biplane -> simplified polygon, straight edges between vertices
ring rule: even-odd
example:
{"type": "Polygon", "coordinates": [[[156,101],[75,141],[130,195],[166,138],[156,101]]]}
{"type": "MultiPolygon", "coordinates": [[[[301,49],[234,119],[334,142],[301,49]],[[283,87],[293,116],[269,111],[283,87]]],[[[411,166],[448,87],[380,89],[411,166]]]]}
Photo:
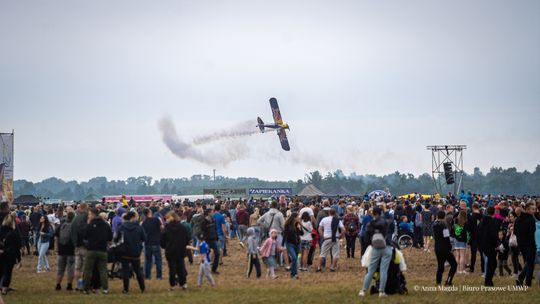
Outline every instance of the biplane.
{"type": "Polygon", "coordinates": [[[285,151],[289,151],[290,149],[289,143],[286,134],[285,130],[289,130],[289,125],[283,122],[280,112],[278,104],[276,98],[271,97],[269,101],[273,116],[274,120],[274,124],[264,124],[263,120],[259,117],[257,117],[257,123],[258,121],[257,127],[260,129],[261,133],[265,133],[265,128],[273,129],[277,130],[277,133],[280,140],[281,146],[285,151]]]}

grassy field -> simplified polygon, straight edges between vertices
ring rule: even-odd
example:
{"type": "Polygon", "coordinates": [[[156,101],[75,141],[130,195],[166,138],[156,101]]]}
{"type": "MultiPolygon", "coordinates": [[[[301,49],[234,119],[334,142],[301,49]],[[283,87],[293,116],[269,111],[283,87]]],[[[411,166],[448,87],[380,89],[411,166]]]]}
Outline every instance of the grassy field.
{"type": "Polygon", "coordinates": [[[164,264],[164,280],[158,281],[154,279],[146,282],[146,293],[140,294],[135,279],[130,282],[130,294],[121,294],[122,286],[121,280],[117,279],[110,281],[110,295],[97,294],[85,295],[79,293],[54,290],[55,282],[55,254],[49,257],[53,272],[37,274],[35,270],[37,257],[24,257],[22,269],[14,270],[12,286],[17,290],[4,297],[5,303],[185,303],[344,303],[378,302],[376,303],[540,303],[540,290],[535,279],[532,289],[525,291],[512,291],[514,280],[510,277],[494,277],[495,285],[506,290],[492,291],[464,291],[462,286],[481,288],[483,281],[479,273],[462,275],[457,275],[454,281],[459,291],[431,291],[427,289],[435,287],[435,261],[433,253],[427,253],[421,250],[409,249],[404,252],[409,269],[405,274],[408,283],[409,295],[396,295],[381,299],[376,296],[367,296],[362,299],[357,296],[366,270],[360,268],[358,259],[341,259],[338,272],[315,273],[312,268],[308,273],[300,272],[300,280],[291,280],[283,269],[278,272],[279,278],[275,280],[245,278],[245,253],[233,240],[230,245],[230,256],[224,258],[224,264],[220,269],[221,275],[215,276],[217,288],[211,288],[206,282],[201,289],[196,287],[196,276],[198,269],[196,265],[188,266],[188,290],[168,291],[167,268],[164,264]]]}

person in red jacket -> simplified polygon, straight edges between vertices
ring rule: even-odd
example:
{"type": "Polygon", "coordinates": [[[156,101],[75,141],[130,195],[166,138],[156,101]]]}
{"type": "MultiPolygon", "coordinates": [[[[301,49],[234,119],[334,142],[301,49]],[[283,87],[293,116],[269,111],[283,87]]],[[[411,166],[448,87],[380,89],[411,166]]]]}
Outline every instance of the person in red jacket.
{"type": "Polygon", "coordinates": [[[247,231],[249,224],[249,215],[244,204],[245,203],[240,203],[237,205],[236,216],[236,220],[238,225],[238,229],[240,245],[242,247],[244,247],[244,242],[247,237],[247,231]]]}

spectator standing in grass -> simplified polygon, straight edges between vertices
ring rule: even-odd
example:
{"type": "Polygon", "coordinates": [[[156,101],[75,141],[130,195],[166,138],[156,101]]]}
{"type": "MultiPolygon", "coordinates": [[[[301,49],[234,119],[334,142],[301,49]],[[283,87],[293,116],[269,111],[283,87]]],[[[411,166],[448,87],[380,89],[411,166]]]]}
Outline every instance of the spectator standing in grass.
{"type": "Polygon", "coordinates": [[[40,221],[38,232],[38,254],[39,254],[38,258],[37,273],[40,273],[44,271],[49,271],[50,269],[47,257],[47,253],[50,243],[51,238],[52,238],[54,233],[54,229],[50,223],[47,216],[41,216],[40,221]]]}
{"type": "Polygon", "coordinates": [[[283,242],[281,245],[286,249],[289,256],[291,262],[290,271],[291,278],[298,279],[298,257],[300,242],[300,237],[303,233],[300,222],[298,220],[298,215],[296,212],[292,212],[290,217],[286,220],[284,229],[283,242]]]}
{"type": "Polygon", "coordinates": [[[161,221],[157,218],[153,216],[152,210],[147,208],[143,210],[144,219],[142,223],[142,227],[146,234],[146,239],[144,248],[145,252],[145,263],[144,261],[145,277],[147,279],[151,279],[151,275],[152,265],[155,264],[156,268],[156,278],[161,281],[162,277],[162,255],[160,246],[161,234],[161,221]]]}
{"type": "Polygon", "coordinates": [[[259,258],[259,251],[257,239],[255,235],[255,229],[251,227],[247,229],[247,251],[248,265],[246,275],[247,278],[249,278],[254,267],[256,271],[256,275],[257,279],[261,277],[261,270],[259,258]]]}
{"type": "Polygon", "coordinates": [[[452,246],[450,240],[450,232],[445,220],[446,215],[444,211],[439,211],[437,215],[437,219],[433,224],[433,234],[435,245],[435,253],[437,261],[436,282],[437,286],[442,284],[442,277],[444,270],[445,262],[449,262],[450,268],[447,279],[445,282],[445,286],[451,286],[457,267],[457,263],[453,254],[452,253],[452,246]]]}
{"type": "Polygon", "coordinates": [[[97,267],[103,294],[109,294],[108,285],[107,262],[107,246],[112,240],[113,236],[111,228],[108,223],[103,220],[99,215],[99,210],[95,208],[91,208],[88,217],[88,224],[84,238],[87,243],[87,249],[84,266],[83,280],[84,292],[89,295],[90,291],[91,280],[94,267],[97,267]]]}
{"type": "Polygon", "coordinates": [[[86,245],[84,242],[84,238],[86,233],[88,218],[88,205],[85,203],[80,203],[77,208],[77,212],[71,226],[71,236],[72,242],[75,247],[75,268],[74,279],[77,283],[76,290],[82,290],[83,286],[83,281],[82,279],[85,259],[87,250],[86,245]]]}
{"type": "Polygon", "coordinates": [[[187,289],[186,278],[186,272],[184,259],[186,255],[186,247],[189,243],[189,237],[186,228],[181,224],[181,220],[177,213],[171,211],[166,214],[166,220],[167,222],[163,230],[161,238],[161,247],[165,249],[165,255],[169,269],[169,277],[170,291],[174,290],[177,285],[181,285],[182,289],[187,289]]]}
{"type": "Polygon", "coordinates": [[[375,207],[373,211],[374,220],[369,223],[366,229],[366,239],[367,245],[372,245],[371,254],[368,265],[368,270],[364,278],[363,286],[358,295],[363,298],[370,285],[374,274],[379,268],[380,279],[379,292],[379,297],[383,297],[386,296],[385,291],[389,266],[392,258],[392,250],[391,242],[393,230],[393,225],[390,225],[390,222],[382,216],[382,209],[379,207],[375,207]]]}
{"type": "Polygon", "coordinates": [[[20,250],[21,246],[21,238],[16,226],[16,215],[8,213],[4,215],[0,228],[0,240],[2,243],[0,249],[0,271],[1,293],[2,295],[6,295],[10,289],[10,285],[12,276],[12,272],[15,264],[19,263],[21,259],[21,254],[20,250]]]}
{"type": "Polygon", "coordinates": [[[132,272],[134,273],[138,282],[141,293],[145,292],[145,286],[144,277],[141,268],[140,258],[142,251],[143,244],[146,240],[146,234],[143,228],[139,225],[138,216],[134,211],[130,211],[125,214],[124,219],[125,220],[118,228],[117,238],[123,237],[125,251],[121,253],[120,258],[122,264],[123,280],[123,293],[129,293],[129,282],[132,272]]]}
{"type": "Polygon", "coordinates": [[[534,215],[536,211],[536,206],[534,202],[528,202],[525,207],[525,209],[515,221],[514,232],[516,234],[518,246],[520,251],[523,256],[525,263],[523,269],[516,280],[516,285],[523,285],[524,281],[526,286],[530,287],[532,283],[532,276],[533,274],[536,255],[535,232],[536,226],[534,215]]]}
{"type": "Polygon", "coordinates": [[[313,216],[309,216],[311,215],[307,211],[302,213],[301,218],[301,227],[304,233],[300,237],[301,256],[300,271],[308,271],[308,258],[309,252],[311,248],[312,242],[312,236],[313,226],[312,222],[313,216]]]}
{"type": "Polygon", "coordinates": [[[360,226],[358,215],[356,214],[353,206],[350,205],[346,207],[346,214],[343,219],[343,224],[345,228],[346,248],[347,258],[355,258],[355,249],[356,239],[358,235],[360,226]]]}
{"type": "Polygon", "coordinates": [[[55,232],[58,240],[57,253],[58,253],[57,260],[57,277],[55,290],[61,290],[61,285],[65,272],[67,275],[67,283],[66,290],[70,291],[73,290],[73,284],[75,265],[75,247],[71,238],[71,228],[75,214],[73,211],[67,213],[65,221],[61,223],[59,229],[55,232]]]}

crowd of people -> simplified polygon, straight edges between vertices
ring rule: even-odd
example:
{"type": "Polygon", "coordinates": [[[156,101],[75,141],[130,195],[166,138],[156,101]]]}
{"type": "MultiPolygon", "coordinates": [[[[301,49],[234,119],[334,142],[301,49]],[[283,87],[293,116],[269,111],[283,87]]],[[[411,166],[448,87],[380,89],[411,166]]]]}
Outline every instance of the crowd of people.
{"type": "Polygon", "coordinates": [[[390,197],[294,198],[284,197],[266,199],[165,202],[122,202],[90,204],[82,202],[72,206],[11,206],[5,202],[0,204],[0,282],[2,295],[14,290],[10,285],[13,269],[21,260],[23,255],[38,255],[36,273],[51,272],[48,252],[56,251],[56,290],[74,290],[89,294],[95,292],[109,293],[108,278],[117,276],[123,279],[123,293],[130,293],[130,280],[134,277],[141,293],[146,290],[145,280],[152,279],[152,271],[155,267],[155,280],[163,279],[163,256],[167,264],[170,290],[188,289],[186,261],[200,265],[196,283],[200,286],[206,281],[213,287],[233,238],[244,249],[247,258],[246,277],[251,277],[254,268],[256,278],[263,278],[263,264],[267,279],[278,279],[277,268],[284,267],[291,279],[298,279],[302,272],[339,272],[340,247],[345,246],[346,258],[355,258],[357,241],[367,268],[358,296],[364,296],[376,290],[380,296],[395,292],[394,275],[390,275],[399,249],[395,237],[403,233],[412,236],[414,250],[434,251],[437,262],[434,281],[439,285],[453,285],[455,276],[474,273],[479,263],[485,286],[493,286],[497,267],[499,276],[514,276],[517,285],[531,286],[536,259],[540,262],[540,197],[485,196],[462,193],[458,198],[453,196],[426,198],[416,195],[405,198],[390,197]],[[443,283],[445,266],[451,267],[443,283]],[[376,283],[372,281],[378,271],[376,283]],[[315,254],[320,257],[315,264],[315,254]]]}

